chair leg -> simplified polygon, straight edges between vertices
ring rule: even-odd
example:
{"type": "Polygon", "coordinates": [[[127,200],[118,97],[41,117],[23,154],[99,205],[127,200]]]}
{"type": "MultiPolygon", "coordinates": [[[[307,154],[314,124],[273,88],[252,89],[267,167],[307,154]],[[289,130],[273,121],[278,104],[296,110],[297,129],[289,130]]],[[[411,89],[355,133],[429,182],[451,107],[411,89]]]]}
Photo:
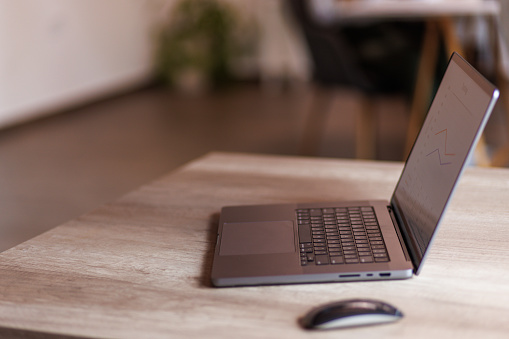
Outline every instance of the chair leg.
{"type": "Polygon", "coordinates": [[[322,135],[324,130],[327,117],[334,100],[334,94],[332,89],[320,89],[313,92],[311,104],[306,114],[305,123],[302,141],[300,147],[300,155],[316,156],[319,151],[322,135]]]}
{"type": "Polygon", "coordinates": [[[421,58],[419,62],[417,77],[417,81],[415,85],[412,101],[409,121],[405,149],[404,159],[406,159],[410,151],[419,131],[425,115],[426,106],[431,94],[438,54],[438,30],[436,21],[431,20],[427,22],[425,34],[422,45],[421,58]]]}
{"type": "MultiPolygon", "coordinates": [[[[509,142],[506,143],[496,150],[491,160],[491,165],[497,167],[504,167],[509,166],[509,142]]],[[[500,89],[501,95],[500,101],[501,99],[506,115],[506,124],[509,125],[509,98],[504,94],[509,93],[508,81],[502,77],[500,77],[499,81],[497,81],[500,89]]],[[[509,130],[509,126],[505,127],[509,130]]]]}
{"type": "Polygon", "coordinates": [[[376,117],[374,113],[374,103],[370,98],[361,100],[362,108],[357,116],[356,145],[356,158],[361,159],[376,159],[376,146],[377,126],[376,117]]]}

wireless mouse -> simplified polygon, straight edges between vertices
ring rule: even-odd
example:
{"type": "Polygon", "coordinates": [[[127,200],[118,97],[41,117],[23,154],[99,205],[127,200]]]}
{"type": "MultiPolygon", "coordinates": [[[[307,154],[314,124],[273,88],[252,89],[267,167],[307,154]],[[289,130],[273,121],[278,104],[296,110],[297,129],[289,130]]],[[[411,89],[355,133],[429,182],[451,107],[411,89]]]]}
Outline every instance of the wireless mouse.
{"type": "Polygon", "coordinates": [[[400,319],[404,316],[397,308],[381,301],[366,299],[351,299],[323,305],[313,309],[300,319],[303,327],[307,329],[330,329],[378,324],[392,322],[400,319]]]}

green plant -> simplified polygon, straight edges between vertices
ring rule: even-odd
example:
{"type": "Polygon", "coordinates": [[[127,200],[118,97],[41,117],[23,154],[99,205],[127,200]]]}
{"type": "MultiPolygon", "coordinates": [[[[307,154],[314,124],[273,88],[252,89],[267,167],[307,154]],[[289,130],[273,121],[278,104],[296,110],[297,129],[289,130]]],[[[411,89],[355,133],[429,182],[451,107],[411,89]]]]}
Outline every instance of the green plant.
{"type": "Polygon", "coordinates": [[[234,10],[225,4],[214,0],[183,0],[178,3],[168,23],[161,32],[157,57],[157,71],[159,78],[168,84],[175,84],[181,75],[187,72],[194,72],[200,74],[204,81],[213,86],[222,86],[227,84],[232,80],[231,63],[236,48],[235,44],[234,33],[237,22],[234,10]]]}

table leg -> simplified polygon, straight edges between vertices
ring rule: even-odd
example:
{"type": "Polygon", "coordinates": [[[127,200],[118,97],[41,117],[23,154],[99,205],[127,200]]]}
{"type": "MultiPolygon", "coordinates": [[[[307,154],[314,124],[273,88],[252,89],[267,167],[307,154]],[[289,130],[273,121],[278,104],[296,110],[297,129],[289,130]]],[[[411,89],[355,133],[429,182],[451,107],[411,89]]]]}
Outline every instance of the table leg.
{"type": "Polygon", "coordinates": [[[430,97],[433,86],[433,82],[438,58],[439,43],[437,23],[433,20],[429,20],[426,25],[417,75],[417,79],[414,90],[410,113],[405,149],[404,159],[406,159],[411,149],[423,122],[428,101],[430,97]]]}

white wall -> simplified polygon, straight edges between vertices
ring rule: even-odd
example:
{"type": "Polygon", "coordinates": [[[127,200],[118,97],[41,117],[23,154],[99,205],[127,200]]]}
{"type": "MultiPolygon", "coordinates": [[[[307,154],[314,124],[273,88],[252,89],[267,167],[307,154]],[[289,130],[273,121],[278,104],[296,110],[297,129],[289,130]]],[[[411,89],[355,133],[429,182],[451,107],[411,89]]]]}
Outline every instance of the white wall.
{"type": "Polygon", "coordinates": [[[0,127],[13,124],[46,113],[51,112],[84,102],[92,98],[132,86],[148,79],[151,71],[152,59],[152,44],[154,13],[158,12],[157,1],[121,0],[0,0],[0,127]]]}
{"type": "MultiPolygon", "coordinates": [[[[154,40],[157,24],[168,19],[177,0],[0,0],[0,128],[74,106],[136,86],[150,79],[153,64],[154,40]]],[[[282,0],[223,0],[234,5],[244,18],[256,21],[260,29],[260,49],[254,59],[252,67],[266,81],[281,79],[306,80],[309,76],[309,64],[306,52],[296,32],[282,14],[282,0]]]]}

